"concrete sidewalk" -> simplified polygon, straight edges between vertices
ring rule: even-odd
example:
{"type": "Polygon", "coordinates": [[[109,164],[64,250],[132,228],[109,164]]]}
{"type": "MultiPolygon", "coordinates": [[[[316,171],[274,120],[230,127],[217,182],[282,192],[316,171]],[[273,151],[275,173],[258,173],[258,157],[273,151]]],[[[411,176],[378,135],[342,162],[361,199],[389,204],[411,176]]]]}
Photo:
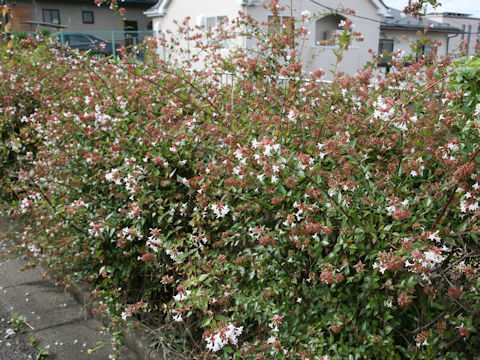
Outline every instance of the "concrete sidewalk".
{"type": "MultiPolygon", "coordinates": [[[[20,335],[27,338],[36,338],[38,342],[35,346],[48,349],[50,355],[45,359],[70,360],[107,360],[113,351],[110,345],[101,348],[88,355],[88,349],[94,349],[99,347],[98,342],[110,340],[108,334],[99,335],[99,331],[102,325],[89,314],[85,307],[77,303],[71,295],[49,278],[42,277],[43,270],[39,267],[23,271],[19,271],[27,262],[22,259],[10,259],[0,262],[0,307],[11,317],[15,313],[24,317],[31,327],[25,326],[25,335],[20,335]]],[[[16,222],[10,219],[0,217],[0,253],[5,251],[6,239],[1,240],[1,235],[8,234],[7,239],[12,237],[14,232],[17,228],[16,222]]],[[[139,358],[128,348],[124,348],[121,359],[128,360],[134,360],[139,358]]],[[[6,342],[5,334],[0,334],[0,347],[5,346],[6,342]]],[[[10,340],[19,334],[16,334],[8,338],[10,340]]]]}

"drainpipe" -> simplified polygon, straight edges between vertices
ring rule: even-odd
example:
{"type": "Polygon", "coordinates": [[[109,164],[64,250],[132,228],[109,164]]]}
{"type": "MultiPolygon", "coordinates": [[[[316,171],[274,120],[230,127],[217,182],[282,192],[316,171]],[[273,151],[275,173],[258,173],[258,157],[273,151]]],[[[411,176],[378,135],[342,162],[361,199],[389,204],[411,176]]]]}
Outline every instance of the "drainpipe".
{"type": "MultiPolygon", "coordinates": [[[[259,4],[263,1],[259,0],[237,0],[237,4],[238,4],[243,7],[243,10],[244,14],[247,14],[247,8],[248,6],[257,5],[261,5],[259,4]]],[[[244,36],[244,49],[246,52],[247,46],[247,36],[244,36]]]]}
{"type": "MultiPolygon", "coordinates": [[[[244,51],[246,54],[247,46],[247,36],[245,33],[243,41],[244,42],[243,47],[244,47],[244,51]]],[[[243,11],[246,16],[247,14],[247,6],[245,5],[243,5],[243,11]]],[[[246,27],[245,25],[245,29],[246,31],[246,27]]]]}
{"type": "Polygon", "coordinates": [[[449,36],[447,35],[446,53],[446,56],[448,56],[449,52],[449,43],[451,38],[454,38],[458,36],[459,35],[458,33],[452,36],[449,36]]]}
{"type": "MultiPolygon", "coordinates": [[[[39,22],[44,20],[40,17],[38,7],[38,2],[37,4],[36,0],[32,0],[33,6],[33,10],[34,16],[33,14],[32,20],[35,20],[39,22]]],[[[36,30],[40,29],[39,28],[39,24],[37,23],[34,28],[36,30]]]]}
{"type": "Polygon", "coordinates": [[[470,42],[471,38],[472,25],[469,25],[468,28],[468,35],[467,40],[468,44],[467,51],[467,55],[469,54],[470,46],[471,46],[470,42]]]}

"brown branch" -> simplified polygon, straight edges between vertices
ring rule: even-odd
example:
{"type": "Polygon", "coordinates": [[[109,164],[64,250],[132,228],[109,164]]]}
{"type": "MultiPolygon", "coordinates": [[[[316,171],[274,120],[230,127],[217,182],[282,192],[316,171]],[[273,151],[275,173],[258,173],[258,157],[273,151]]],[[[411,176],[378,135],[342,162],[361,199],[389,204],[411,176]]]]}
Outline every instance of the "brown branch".
{"type": "MultiPolygon", "coordinates": [[[[451,203],[453,200],[455,194],[455,190],[452,190],[452,192],[447,202],[443,208],[442,208],[441,212],[434,223],[431,229],[431,231],[435,231],[434,230],[444,215],[448,207],[451,203]]],[[[472,162],[478,154],[480,151],[480,147],[478,147],[476,151],[472,154],[469,160],[465,165],[466,165],[472,162]]]]}
{"type": "MultiPolygon", "coordinates": [[[[415,95],[409,99],[407,104],[403,104],[403,107],[405,107],[413,101],[422,94],[446,79],[451,76],[453,72],[444,76],[440,79],[426,87],[415,95]]],[[[392,118],[386,122],[378,134],[381,134],[386,128],[394,119],[392,118]]]]}
{"type": "MultiPolygon", "coordinates": [[[[56,210],[55,206],[52,203],[48,197],[40,187],[38,184],[34,183],[34,184],[47,202],[54,210],[56,210]]],[[[79,228],[74,224],[70,223],[70,226],[77,230],[78,231],[86,235],[87,233],[81,229],[79,228]]],[[[60,213],[57,214],[65,221],[68,222],[68,219],[60,213]]]]}

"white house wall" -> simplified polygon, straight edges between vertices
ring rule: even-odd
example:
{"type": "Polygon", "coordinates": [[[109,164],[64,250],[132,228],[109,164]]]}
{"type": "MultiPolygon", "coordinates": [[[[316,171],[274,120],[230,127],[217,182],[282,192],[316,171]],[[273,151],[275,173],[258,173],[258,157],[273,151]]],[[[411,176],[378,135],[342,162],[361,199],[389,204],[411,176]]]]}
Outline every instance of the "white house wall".
{"type": "MultiPolygon", "coordinates": [[[[193,0],[172,0],[165,15],[160,17],[153,17],[153,30],[160,36],[165,36],[167,30],[175,32],[179,25],[175,21],[181,22],[189,15],[191,25],[201,25],[202,17],[215,16],[225,16],[231,19],[237,17],[242,7],[237,4],[237,0],[209,0],[205,1],[193,0]]],[[[170,54],[164,49],[159,49],[158,53],[160,57],[165,58],[170,54]]],[[[189,48],[188,42],[184,41],[178,45],[183,48],[189,48]]],[[[202,63],[195,63],[194,67],[201,67],[202,63]]],[[[182,59],[188,61],[188,57],[182,59]]]]}
{"type": "MultiPolygon", "coordinates": [[[[382,39],[393,39],[394,43],[393,50],[396,51],[400,50],[405,52],[407,54],[411,54],[411,44],[417,42],[420,38],[416,35],[416,31],[410,31],[388,30],[383,30],[381,34],[382,39]],[[404,36],[406,36],[406,40],[402,40],[404,36]]],[[[433,40],[441,42],[441,45],[437,47],[437,54],[441,56],[446,55],[447,45],[447,33],[430,33],[429,35],[433,40]]]]}
{"type": "MultiPolygon", "coordinates": [[[[379,19],[378,10],[370,0],[344,0],[341,2],[345,8],[352,8],[357,11],[357,15],[371,19],[369,20],[357,17],[346,17],[353,21],[355,31],[361,32],[364,38],[364,42],[354,42],[338,68],[338,70],[350,74],[354,74],[357,70],[362,68],[371,58],[368,49],[378,50],[379,31],[379,19]]],[[[315,18],[309,22],[305,24],[310,34],[308,38],[302,46],[302,61],[305,71],[310,72],[319,69],[327,72],[326,79],[331,78],[331,76],[327,71],[333,69],[333,65],[336,61],[336,56],[332,53],[336,46],[320,46],[316,44],[315,33],[315,18]]],[[[296,18],[300,18],[301,11],[307,10],[312,14],[321,16],[330,14],[328,9],[323,8],[309,0],[296,0],[294,3],[295,10],[293,14],[296,18]]],[[[269,14],[262,6],[248,7],[248,12],[259,21],[267,21],[269,14]]],[[[288,8],[280,14],[283,16],[290,16],[291,13],[289,0],[281,0],[280,4],[288,8]]],[[[337,8],[340,2],[337,0],[321,0],[322,4],[332,8],[337,8]]],[[[254,41],[250,41],[249,46],[253,45],[254,41]]]]}
{"type": "MultiPolygon", "coordinates": [[[[15,6],[22,7],[28,7],[30,11],[31,20],[39,22],[43,21],[42,9],[54,9],[59,11],[60,19],[60,24],[66,26],[65,31],[118,31],[123,30],[120,15],[116,15],[112,10],[105,6],[99,7],[92,4],[84,3],[53,0],[48,1],[15,0],[15,6]],[[82,11],[92,11],[94,14],[94,24],[89,24],[83,23],[82,15],[82,11]]],[[[146,30],[150,19],[143,15],[143,11],[149,6],[126,6],[126,20],[138,21],[138,31],[146,30]]]]}
{"type": "MultiPolygon", "coordinates": [[[[192,19],[193,23],[199,25],[202,16],[225,16],[232,18],[237,17],[240,10],[250,14],[259,22],[268,21],[268,16],[272,14],[261,6],[240,7],[238,0],[210,0],[206,1],[172,0],[165,16],[153,18],[153,28],[163,32],[167,29],[173,30],[177,28],[173,20],[183,20],[188,14],[192,19]]],[[[380,18],[377,7],[369,0],[342,0],[343,7],[353,8],[357,11],[357,15],[367,18],[349,17],[354,23],[354,30],[361,32],[365,40],[359,43],[354,43],[344,58],[338,70],[351,74],[362,68],[371,57],[367,50],[372,49],[376,52],[378,48],[379,30],[379,22],[380,18]]],[[[332,68],[336,60],[333,51],[335,46],[319,46],[315,44],[315,18],[313,20],[305,24],[310,34],[303,45],[301,54],[304,70],[308,72],[320,69],[327,71],[332,68]]],[[[309,0],[294,0],[294,17],[299,18],[302,11],[307,10],[312,14],[327,14],[327,10],[309,0]]],[[[288,7],[281,15],[290,17],[290,0],[280,0],[280,5],[288,7]]],[[[321,3],[332,8],[337,8],[340,2],[336,0],[322,0],[321,3]]],[[[245,45],[250,48],[254,48],[257,40],[248,40],[245,45]]]]}
{"type": "Polygon", "coordinates": [[[450,35],[449,46],[449,54],[458,54],[460,49],[460,42],[464,40],[469,42],[468,54],[475,55],[477,39],[479,36],[478,32],[480,24],[480,19],[476,18],[459,17],[451,16],[447,16],[440,14],[436,15],[432,14],[428,15],[428,19],[447,24],[458,28],[466,32],[463,34],[454,34],[450,35]]]}
{"type": "Polygon", "coordinates": [[[166,15],[162,17],[153,17],[153,23],[154,29],[157,29],[163,32],[168,29],[173,31],[178,27],[174,22],[174,20],[182,21],[185,17],[190,16],[194,25],[200,25],[200,20],[202,16],[226,16],[230,18],[234,18],[238,16],[238,13],[241,9],[236,0],[209,0],[205,1],[195,0],[172,0],[168,7],[166,15]]]}

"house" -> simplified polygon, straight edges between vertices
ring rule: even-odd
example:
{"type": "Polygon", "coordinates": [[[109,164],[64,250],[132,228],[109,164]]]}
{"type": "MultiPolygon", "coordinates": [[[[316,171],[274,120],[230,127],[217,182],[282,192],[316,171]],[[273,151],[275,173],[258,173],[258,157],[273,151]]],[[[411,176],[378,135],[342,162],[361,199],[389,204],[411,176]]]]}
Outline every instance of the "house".
{"type": "MultiPolygon", "coordinates": [[[[87,32],[123,31],[124,27],[121,21],[121,17],[105,6],[100,7],[96,6],[94,0],[7,0],[10,7],[10,17],[13,31],[31,31],[42,28],[55,30],[60,29],[65,29],[66,31],[87,32]]],[[[142,13],[157,2],[154,0],[118,0],[119,5],[125,8],[126,12],[126,18],[125,25],[129,30],[138,31],[151,30],[150,20],[142,13]]]]}
{"type": "MultiPolygon", "coordinates": [[[[457,37],[463,33],[462,30],[449,24],[438,22],[426,17],[420,19],[405,14],[401,11],[396,9],[390,9],[388,16],[382,17],[380,27],[380,36],[378,50],[379,56],[383,52],[390,53],[394,51],[400,50],[407,54],[411,52],[411,45],[416,43],[420,39],[418,32],[424,33],[426,26],[428,26],[428,34],[433,41],[441,43],[436,47],[437,55],[442,56],[449,54],[450,42],[452,38],[457,37]]],[[[426,54],[433,50],[434,46],[428,45],[423,45],[422,51],[426,54]]]]}
{"type": "MultiPolygon", "coordinates": [[[[368,50],[378,48],[380,30],[379,29],[381,17],[388,15],[388,9],[381,0],[343,0],[342,5],[347,8],[352,8],[356,10],[356,15],[345,15],[335,12],[340,2],[336,0],[292,0],[292,9],[290,9],[290,0],[280,0],[279,5],[287,8],[279,15],[287,19],[293,17],[299,19],[302,12],[307,11],[315,17],[304,24],[310,35],[299,49],[304,70],[308,72],[320,69],[327,71],[337,61],[333,51],[337,47],[333,42],[328,45],[321,45],[324,40],[331,39],[333,34],[337,31],[342,20],[349,19],[353,22],[355,31],[359,31],[364,37],[364,42],[353,44],[337,70],[352,74],[365,65],[372,58],[368,50]]],[[[160,0],[143,14],[153,19],[153,29],[159,36],[167,30],[175,31],[176,27],[173,20],[182,20],[189,15],[195,24],[206,28],[220,25],[221,20],[227,17],[232,19],[238,16],[239,11],[250,15],[259,22],[268,22],[272,15],[270,11],[261,6],[270,2],[263,0],[160,0]]],[[[244,48],[254,48],[257,40],[249,39],[243,39],[244,48]]]]}
{"type": "Polygon", "coordinates": [[[462,30],[462,32],[452,36],[449,38],[447,52],[450,54],[459,54],[460,46],[461,41],[466,41],[469,45],[466,49],[467,54],[472,55],[479,53],[480,37],[479,31],[480,27],[480,18],[471,17],[471,15],[459,13],[443,12],[445,13],[431,14],[426,15],[426,18],[436,21],[443,24],[456,27],[462,30]]]}

